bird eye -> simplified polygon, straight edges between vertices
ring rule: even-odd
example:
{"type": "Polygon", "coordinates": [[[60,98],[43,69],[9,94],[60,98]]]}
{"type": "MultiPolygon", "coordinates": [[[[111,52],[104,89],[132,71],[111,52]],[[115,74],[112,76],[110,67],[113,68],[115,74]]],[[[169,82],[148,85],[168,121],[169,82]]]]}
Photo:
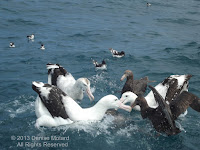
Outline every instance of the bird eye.
{"type": "Polygon", "coordinates": [[[115,99],[116,102],[118,99],[115,99]]]}
{"type": "Polygon", "coordinates": [[[127,97],[128,97],[128,95],[124,96],[127,97]]]}

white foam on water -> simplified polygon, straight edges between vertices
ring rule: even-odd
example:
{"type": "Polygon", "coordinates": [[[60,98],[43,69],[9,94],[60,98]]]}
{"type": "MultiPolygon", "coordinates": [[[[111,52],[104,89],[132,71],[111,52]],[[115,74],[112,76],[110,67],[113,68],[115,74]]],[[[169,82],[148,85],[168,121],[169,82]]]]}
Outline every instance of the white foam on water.
{"type": "Polygon", "coordinates": [[[110,133],[109,129],[112,127],[113,123],[114,117],[109,115],[105,115],[105,118],[101,121],[92,121],[94,122],[84,121],[75,122],[73,123],[68,125],[57,127],[58,130],[64,130],[65,133],[66,131],[71,129],[78,132],[83,131],[86,133],[90,134],[92,137],[96,137],[103,134],[106,135],[110,135],[110,133]]]}
{"type": "Polygon", "coordinates": [[[18,97],[14,100],[8,103],[4,104],[2,104],[4,105],[0,107],[2,108],[6,108],[5,111],[6,112],[10,115],[8,116],[13,119],[14,118],[21,114],[26,113],[26,112],[30,114],[32,112],[34,112],[34,101],[30,101],[30,99],[33,99],[33,96],[28,96],[22,95],[18,97]]]}
{"type": "Polygon", "coordinates": [[[177,120],[175,123],[176,125],[180,130],[185,132],[186,134],[186,131],[177,120]]]}

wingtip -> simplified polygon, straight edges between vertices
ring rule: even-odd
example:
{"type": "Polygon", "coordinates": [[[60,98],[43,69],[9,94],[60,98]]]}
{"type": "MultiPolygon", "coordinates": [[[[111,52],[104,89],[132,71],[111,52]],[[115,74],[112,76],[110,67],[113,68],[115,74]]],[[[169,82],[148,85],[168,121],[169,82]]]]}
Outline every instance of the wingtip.
{"type": "Polygon", "coordinates": [[[59,68],[61,66],[59,64],[55,64],[49,63],[45,65],[47,66],[46,67],[48,70],[51,69],[59,68]]]}

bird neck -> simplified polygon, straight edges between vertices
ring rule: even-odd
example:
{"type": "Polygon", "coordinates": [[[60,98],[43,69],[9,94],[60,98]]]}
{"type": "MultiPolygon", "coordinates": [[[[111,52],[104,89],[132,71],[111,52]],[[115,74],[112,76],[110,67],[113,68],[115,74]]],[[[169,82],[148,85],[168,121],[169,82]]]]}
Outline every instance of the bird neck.
{"type": "Polygon", "coordinates": [[[149,107],[146,100],[141,100],[140,104],[141,110],[142,110],[146,111],[149,107]]]}
{"type": "Polygon", "coordinates": [[[105,113],[107,110],[108,109],[106,105],[104,105],[104,103],[100,100],[91,108],[93,108],[100,111],[100,112],[105,113]]]}
{"type": "Polygon", "coordinates": [[[134,76],[133,78],[133,74],[131,74],[127,76],[127,81],[132,80],[133,80],[134,76]]]}
{"type": "Polygon", "coordinates": [[[101,120],[104,116],[106,112],[108,109],[106,105],[104,105],[100,100],[92,107],[84,109],[84,111],[87,115],[88,114],[89,117],[90,115],[92,119],[97,120],[101,120]]]}
{"type": "Polygon", "coordinates": [[[148,105],[146,100],[144,98],[142,101],[141,99],[140,105],[141,111],[141,115],[143,119],[147,117],[149,108],[150,108],[148,105]]]}
{"type": "Polygon", "coordinates": [[[81,87],[79,82],[77,81],[73,86],[71,93],[71,97],[76,100],[78,99],[79,100],[83,99],[83,92],[82,87],[81,87]]]}

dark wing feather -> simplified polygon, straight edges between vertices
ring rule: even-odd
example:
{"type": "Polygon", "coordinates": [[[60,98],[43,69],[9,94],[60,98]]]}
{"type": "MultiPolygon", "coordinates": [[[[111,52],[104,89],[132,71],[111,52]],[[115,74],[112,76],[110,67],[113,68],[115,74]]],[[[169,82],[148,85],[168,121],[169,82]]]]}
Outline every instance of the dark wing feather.
{"type": "Polygon", "coordinates": [[[191,108],[199,112],[200,112],[200,99],[196,96],[194,94],[194,99],[192,103],[190,105],[191,108]]]}
{"type": "Polygon", "coordinates": [[[172,117],[172,113],[169,106],[165,101],[163,98],[158,92],[155,88],[149,85],[150,88],[153,92],[155,99],[158,103],[160,105],[157,107],[160,107],[164,113],[166,118],[168,121],[168,122],[170,125],[173,131],[176,131],[177,129],[175,126],[174,121],[172,117]]]}
{"type": "Polygon", "coordinates": [[[142,94],[143,95],[146,91],[148,80],[147,80],[143,78],[139,80],[133,80],[133,92],[137,95],[142,94]]]}
{"type": "Polygon", "coordinates": [[[128,91],[132,91],[133,93],[133,80],[129,79],[129,81],[128,79],[122,89],[121,94],[121,95],[126,92],[128,91]]]}
{"type": "Polygon", "coordinates": [[[183,91],[175,100],[170,103],[170,108],[172,112],[174,121],[178,116],[186,111],[186,109],[190,106],[194,109],[198,111],[200,111],[200,101],[197,96],[196,96],[193,94],[186,91],[183,91]]]}
{"type": "Polygon", "coordinates": [[[188,84],[189,79],[193,76],[191,75],[186,75],[185,81],[184,81],[182,85],[178,88],[178,80],[174,78],[173,79],[169,79],[168,77],[168,81],[166,78],[163,82],[166,80],[166,83],[170,85],[169,86],[168,91],[167,91],[165,100],[169,102],[170,104],[171,102],[171,101],[175,100],[177,97],[181,92],[183,88],[186,84],[188,84]]]}
{"type": "Polygon", "coordinates": [[[68,117],[67,112],[66,114],[65,108],[62,102],[62,96],[66,96],[66,95],[63,91],[56,87],[52,87],[52,90],[51,88],[50,93],[48,97],[44,97],[40,95],[39,95],[43,103],[53,117],[61,117],[65,119],[69,118],[68,117]]]}
{"type": "Polygon", "coordinates": [[[169,81],[169,87],[166,94],[165,101],[169,101],[167,102],[172,103],[170,102],[178,96],[176,95],[179,95],[181,91],[182,90],[177,88],[178,86],[178,80],[177,79],[173,79],[169,81]]]}
{"type": "Polygon", "coordinates": [[[60,68],[56,68],[48,69],[48,74],[51,74],[51,81],[52,85],[56,85],[57,87],[57,80],[58,76],[63,75],[64,76],[68,74],[68,72],[64,69],[66,68],[64,68],[58,64],[52,64],[48,63],[47,65],[49,66],[52,65],[56,65],[60,68]]]}

